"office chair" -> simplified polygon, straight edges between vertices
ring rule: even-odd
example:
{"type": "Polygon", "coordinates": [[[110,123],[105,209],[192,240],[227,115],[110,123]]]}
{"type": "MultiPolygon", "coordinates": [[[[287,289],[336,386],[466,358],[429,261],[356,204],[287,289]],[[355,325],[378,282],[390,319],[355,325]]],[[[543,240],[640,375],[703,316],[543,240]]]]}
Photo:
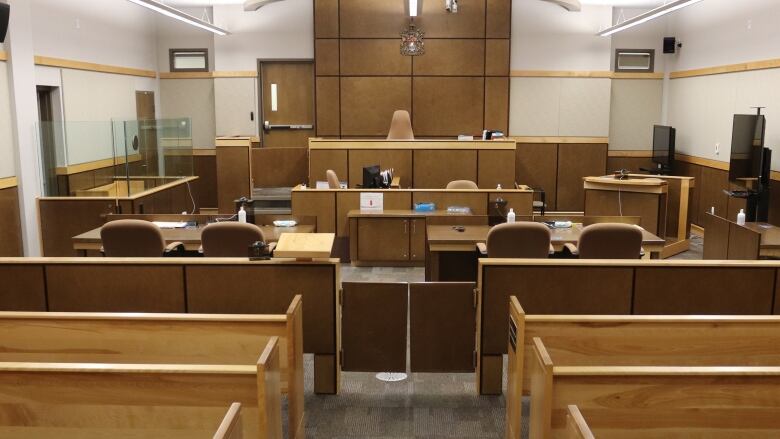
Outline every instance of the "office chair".
{"type": "Polygon", "coordinates": [[[476,190],[479,189],[478,185],[472,181],[468,180],[456,180],[448,183],[446,189],[476,190]]]}
{"type": "Polygon", "coordinates": [[[184,249],[183,242],[174,242],[166,246],[161,230],[158,226],[148,221],[132,219],[124,219],[109,222],[102,226],[100,232],[102,243],[102,253],[108,257],[146,257],[179,256],[184,249]]]}
{"type": "Polygon", "coordinates": [[[488,233],[486,244],[479,243],[477,246],[481,254],[491,258],[547,258],[554,251],[551,245],[551,233],[549,228],[544,224],[532,222],[518,222],[514,223],[505,223],[494,226],[488,233]]]}
{"type": "Polygon", "coordinates": [[[326,171],[326,176],[329,188],[332,189],[340,189],[340,181],[337,175],[334,171],[330,169],[326,171]]]}
{"type": "Polygon", "coordinates": [[[250,257],[250,246],[257,242],[267,242],[261,228],[251,223],[227,222],[209,224],[203,229],[201,235],[201,251],[205,257],[250,257]]]}
{"type": "Polygon", "coordinates": [[[639,259],[642,254],[642,229],[636,225],[612,223],[599,223],[584,227],[580,236],[578,246],[566,243],[565,247],[574,255],[582,259],[639,259]]]}
{"type": "Polygon", "coordinates": [[[405,110],[396,110],[393,115],[388,135],[386,140],[414,140],[414,136],[409,113],[405,110]]]}

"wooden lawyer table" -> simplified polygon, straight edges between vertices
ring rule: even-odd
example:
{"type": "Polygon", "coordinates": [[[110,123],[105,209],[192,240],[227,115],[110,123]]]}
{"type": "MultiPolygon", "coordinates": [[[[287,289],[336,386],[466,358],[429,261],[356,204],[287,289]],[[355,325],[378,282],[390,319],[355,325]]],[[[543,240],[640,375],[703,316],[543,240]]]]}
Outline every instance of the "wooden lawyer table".
{"type": "MultiPolygon", "coordinates": [[[[202,229],[206,226],[202,225],[197,227],[172,229],[161,229],[166,245],[175,242],[183,242],[186,251],[198,251],[201,246],[201,235],[202,229]]],[[[73,248],[81,252],[84,257],[89,250],[99,251],[102,247],[102,242],[100,234],[100,227],[73,237],[73,248]]],[[[277,242],[283,234],[290,233],[312,233],[316,230],[314,225],[300,224],[294,227],[259,226],[262,230],[266,239],[270,242],[277,242]]]]}
{"type": "MultiPolygon", "coordinates": [[[[432,225],[427,227],[427,242],[428,252],[426,262],[426,281],[476,281],[476,243],[485,243],[491,226],[485,225],[464,225],[464,232],[459,232],[450,225],[432,225]]],[[[565,243],[578,244],[583,225],[576,223],[570,228],[562,229],[561,228],[551,229],[551,243],[556,252],[562,251],[565,243]]],[[[665,240],[643,229],[643,247],[646,253],[653,259],[659,259],[664,248],[665,240]]]]}

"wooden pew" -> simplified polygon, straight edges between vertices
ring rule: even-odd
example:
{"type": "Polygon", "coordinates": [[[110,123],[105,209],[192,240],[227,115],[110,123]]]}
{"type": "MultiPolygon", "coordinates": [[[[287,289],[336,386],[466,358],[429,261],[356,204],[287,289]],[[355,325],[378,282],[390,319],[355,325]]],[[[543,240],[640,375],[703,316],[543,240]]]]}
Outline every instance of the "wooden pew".
{"type": "Polygon", "coordinates": [[[520,438],[520,400],[523,394],[528,394],[530,389],[530,367],[526,367],[526,361],[533,358],[533,340],[538,337],[542,339],[548,352],[557,360],[578,365],[597,366],[709,366],[713,365],[734,366],[780,366],[780,316],[627,316],[587,315],[526,315],[516,296],[511,296],[510,304],[509,370],[507,380],[507,430],[512,438],[520,438]]]}
{"type": "Polygon", "coordinates": [[[668,438],[673,433],[679,435],[686,429],[691,436],[721,439],[736,437],[768,437],[780,430],[780,367],[670,366],[637,366],[581,365],[574,361],[558,361],[555,354],[549,352],[540,338],[535,338],[531,380],[530,439],[565,438],[566,406],[575,404],[610,431],[608,437],[624,437],[628,430],[647,429],[642,438],[668,438]],[[737,424],[751,426],[750,435],[740,434],[737,424]],[[679,427],[683,420],[687,424],[684,429],[679,427]]]}
{"type": "Polygon", "coordinates": [[[82,363],[0,363],[0,438],[50,437],[59,439],[108,437],[117,438],[133,438],[160,437],[181,439],[214,433],[215,420],[221,417],[226,404],[239,401],[247,414],[244,427],[247,438],[273,439],[282,438],[281,412],[280,355],[277,337],[271,337],[255,365],[131,364],[82,363]]]}
{"type": "Polygon", "coordinates": [[[241,414],[241,403],[232,403],[212,439],[243,439],[243,428],[241,414]]]}
{"type": "Polygon", "coordinates": [[[586,421],[576,405],[569,405],[567,408],[566,425],[567,435],[567,439],[595,439],[586,421]]]}
{"type": "Polygon", "coordinates": [[[195,314],[122,314],[100,313],[36,313],[0,312],[0,362],[35,362],[70,363],[211,365],[248,366],[254,364],[262,349],[271,338],[278,338],[281,355],[280,372],[281,391],[288,395],[289,426],[290,438],[303,437],[304,426],[302,298],[299,294],[294,298],[285,315],[217,315],[195,314]]]}

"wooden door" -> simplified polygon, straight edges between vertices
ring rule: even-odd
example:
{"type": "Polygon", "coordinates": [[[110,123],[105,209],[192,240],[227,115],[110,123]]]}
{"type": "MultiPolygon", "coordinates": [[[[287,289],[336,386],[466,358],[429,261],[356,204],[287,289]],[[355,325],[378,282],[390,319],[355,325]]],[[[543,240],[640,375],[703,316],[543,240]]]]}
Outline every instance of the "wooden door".
{"type": "Polygon", "coordinates": [[[410,232],[410,261],[425,261],[426,241],[426,220],[422,218],[418,218],[410,220],[411,229],[410,232]]]}
{"type": "Polygon", "coordinates": [[[390,261],[403,262],[409,260],[409,220],[398,218],[359,218],[358,223],[358,261],[390,261]]]}
{"type": "MultiPolygon", "coordinates": [[[[141,155],[142,161],[141,165],[142,169],[141,171],[144,175],[153,176],[160,175],[157,138],[157,128],[154,91],[136,91],[136,106],[138,126],[138,133],[137,142],[134,137],[132,146],[133,152],[141,155]]],[[[189,175],[187,174],[179,174],[174,172],[170,175],[189,175]]]]}
{"type": "Polygon", "coordinates": [[[259,83],[261,116],[260,120],[261,142],[262,147],[294,147],[303,148],[307,147],[309,137],[315,136],[314,123],[314,63],[310,60],[294,60],[266,61],[260,60],[259,65],[259,83]]]}

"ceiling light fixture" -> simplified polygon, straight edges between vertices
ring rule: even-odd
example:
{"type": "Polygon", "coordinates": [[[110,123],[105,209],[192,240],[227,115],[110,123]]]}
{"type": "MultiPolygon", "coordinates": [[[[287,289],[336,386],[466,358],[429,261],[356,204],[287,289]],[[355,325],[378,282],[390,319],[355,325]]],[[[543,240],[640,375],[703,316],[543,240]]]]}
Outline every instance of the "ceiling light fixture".
{"type": "Polygon", "coordinates": [[[277,2],[282,0],[245,0],[243,6],[245,12],[249,12],[256,11],[261,8],[271,3],[277,2]]]}
{"type": "Polygon", "coordinates": [[[609,36],[613,34],[633,27],[644,23],[667,14],[702,1],[703,0],[675,0],[661,6],[612,26],[597,33],[600,36],[609,36]]]}
{"type": "Polygon", "coordinates": [[[580,12],[582,7],[579,0],[544,0],[549,2],[560,6],[570,12],[580,12]]]}
{"type": "Polygon", "coordinates": [[[147,8],[163,15],[173,18],[191,25],[223,36],[229,34],[229,32],[214,25],[206,21],[199,19],[180,10],[166,5],[158,1],[152,0],[128,0],[128,1],[147,8]]]}
{"type": "Polygon", "coordinates": [[[422,0],[408,0],[405,4],[406,11],[409,17],[415,17],[419,16],[421,12],[422,0]]]}

